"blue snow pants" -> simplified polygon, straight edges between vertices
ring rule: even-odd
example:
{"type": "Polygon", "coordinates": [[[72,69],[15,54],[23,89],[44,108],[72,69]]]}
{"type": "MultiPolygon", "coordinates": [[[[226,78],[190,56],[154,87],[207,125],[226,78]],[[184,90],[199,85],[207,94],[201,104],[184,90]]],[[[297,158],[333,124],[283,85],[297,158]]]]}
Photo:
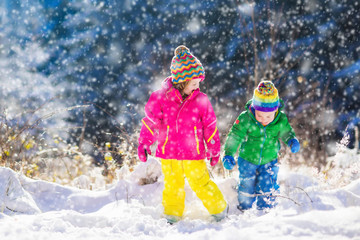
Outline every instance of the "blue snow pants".
{"type": "Polygon", "coordinates": [[[238,197],[239,204],[238,208],[244,210],[251,208],[256,199],[257,201],[257,209],[262,210],[260,209],[271,208],[275,206],[275,197],[272,195],[279,192],[279,186],[277,183],[277,177],[279,168],[276,159],[266,164],[262,165],[255,165],[239,157],[238,160],[239,174],[238,197]]]}

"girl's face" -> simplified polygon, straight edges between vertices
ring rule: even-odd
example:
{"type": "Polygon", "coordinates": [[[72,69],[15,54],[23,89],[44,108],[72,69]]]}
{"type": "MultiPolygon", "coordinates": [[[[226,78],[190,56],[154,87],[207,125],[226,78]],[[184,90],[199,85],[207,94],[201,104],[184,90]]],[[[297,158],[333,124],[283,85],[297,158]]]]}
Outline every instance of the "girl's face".
{"type": "Polygon", "coordinates": [[[266,126],[274,120],[275,116],[276,110],[272,112],[264,112],[256,110],[255,111],[255,117],[258,122],[259,122],[264,126],[266,126]]]}
{"type": "Polygon", "coordinates": [[[199,84],[201,80],[201,78],[197,78],[190,80],[188,85],[184,88],[183,93],[187,95],[189,95],[195,90],[199,88],[199,84]]]}

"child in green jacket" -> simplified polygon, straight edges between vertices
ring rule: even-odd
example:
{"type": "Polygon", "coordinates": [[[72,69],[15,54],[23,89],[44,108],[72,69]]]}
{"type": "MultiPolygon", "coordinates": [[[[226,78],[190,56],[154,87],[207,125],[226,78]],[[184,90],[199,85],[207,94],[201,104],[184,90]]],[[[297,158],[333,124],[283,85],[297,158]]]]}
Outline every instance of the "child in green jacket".
{"type": "Polygon", "coordinates": [[[239,147],[238,167],[239,169],[238,202],[239,201],[238,209],[243,211],[252,207],[253,203],[257,200],[257,208],[260,209],[272,208],[275,204],[275,200],[274,193],[278,192],[277,176],[278,172],[277,156],[280,149],[280,139],[290,147],[292,152],[295,153],[299,151],[300,145],[291,126],[285,114],[281,111],[284,107],[283,101],[279,98],[277,90],[271,81],[262,81],[254,91],[253,98],[246,103],[245,110],[239,116],[233,125],[228,135],[225,145],[225,155],[223,162],[225,168],[231,170],[236,164],[234,157],[239,147]]]}

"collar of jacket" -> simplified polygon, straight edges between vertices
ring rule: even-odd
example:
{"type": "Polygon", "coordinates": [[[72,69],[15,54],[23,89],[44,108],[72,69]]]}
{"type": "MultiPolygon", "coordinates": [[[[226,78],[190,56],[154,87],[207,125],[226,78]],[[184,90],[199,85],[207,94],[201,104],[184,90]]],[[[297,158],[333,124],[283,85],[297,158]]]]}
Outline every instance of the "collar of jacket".
{"type": "MultiPolygon", "coordinates": [[[[258,122],[255,117],[255,110],[252,105],[252,99],[248,101],[245,106],[245,109],[250,116],[252,120],[260,124],[260,125],[262,124],[258,122]]],[[[278,121],[280,114],[284,107],[284,103],[282,99],[279,99],[280,103],[280,107],[278,109],[276,113],[275,119],[270,123],[267,125],[270,125],[276,123],[278,121]]]]}
{"type": "Polygon", "coordinates": [[[180,92],[178,89],[174,88],[171,81],[171,77],[167,77],[162,84],[162,88],[165,93],[167,99],[174,101],[178,103],[182,103],[193,98],[197,95],[198,95],[200,91],[199,88],[193,91],[187,98],[183,100],[180,92]]]}

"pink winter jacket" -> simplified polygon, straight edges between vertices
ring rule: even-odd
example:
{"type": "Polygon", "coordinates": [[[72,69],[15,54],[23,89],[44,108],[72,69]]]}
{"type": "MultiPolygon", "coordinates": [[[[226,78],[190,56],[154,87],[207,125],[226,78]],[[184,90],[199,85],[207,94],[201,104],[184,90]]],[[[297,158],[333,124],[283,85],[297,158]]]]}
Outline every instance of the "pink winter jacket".
{"type": "Polygon", "coordinates": [[[172,87],[171,76],[163,81],[161,89],[152,93],[145,107],[145,112],[146,116],[142,120],[143,124],[140,133],[139,144],[150,146],[156,141],[158,141],[156,156],[163,159],[192,160],[200,160],[213,157],[219,157],[220,153],[220,139],[216,124],[216,117],[211,104],[206,94],[202,93],[199,89],[196,90],[184,100],[182,100],[180,92],[176,89],[172,87]]]}

